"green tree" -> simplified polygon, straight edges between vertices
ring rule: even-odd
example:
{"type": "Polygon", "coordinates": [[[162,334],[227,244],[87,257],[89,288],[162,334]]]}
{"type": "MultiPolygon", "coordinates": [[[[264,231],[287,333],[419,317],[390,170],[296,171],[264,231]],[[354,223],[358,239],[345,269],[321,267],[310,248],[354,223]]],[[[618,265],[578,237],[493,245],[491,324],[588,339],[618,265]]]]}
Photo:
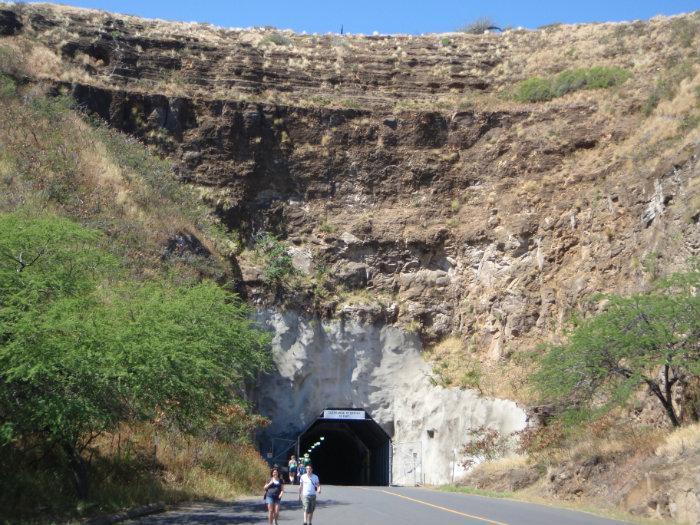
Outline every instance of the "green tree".
{"type": "Polygon", "coordinates": [[[269,336],[253,327],[247,310],[238,299],[209,281],[179,287],[164,281],[130,282],[114,258],[99,247],[101,236],[70,221],[52,216],[33,218],[17,213],[0,215],[0,411],[2,444],[28,444],[48,450],[60,449],[65,453],[79,499],[88,497],[88,466],[83,453],[95,437],[125,422],[162,417],[191,434],[203,429],[219,408],[235,400],[244,381],[266,367],[269,361],[266,347],[269,336]]]}
{"type": "Polygon", "coordinates": [[[599,393],[607,393],[610,403],[621,403],[640,386],[647,386],[661,404],[671,424],[677,427],[681,424],[673,404],[674,389],[700,372],[700,269],[683,274],[677,274],[661,282],[652,292],[628,297],[610,296],[604,311],[590,318],[576,322],[565,344],[551,346],[541,360],[539,369],[534,376],[534,383],[545,396],[579,406],[589,402],[599,393]]]}

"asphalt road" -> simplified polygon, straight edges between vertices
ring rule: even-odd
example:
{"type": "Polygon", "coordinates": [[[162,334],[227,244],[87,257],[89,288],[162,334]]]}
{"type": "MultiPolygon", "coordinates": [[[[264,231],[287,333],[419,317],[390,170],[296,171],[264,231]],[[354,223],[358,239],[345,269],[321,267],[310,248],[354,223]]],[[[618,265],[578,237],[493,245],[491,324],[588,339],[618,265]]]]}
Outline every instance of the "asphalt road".
{"type": "MultiPolygon", "coordinates": [[[[449,493],[420,488],[390,487],[355,487],[323,486],[313,521],[317,525],[329,524],[334,525],[457,525],[619,525],[623,522],[601,518],[589,514],[533,504],[455,493],[449,493]]],[[[229,503],[209,503],[192,505],[181,509],[128,522],[132,524],[145,525],[183,524],[200,525],[267,524],[267,513],[262,500],[248,500],[229,503]]],[[[280,516],[279,524],[303,523],[303,516],[297,493],[298,486],[287,486],[280,516]]]]}

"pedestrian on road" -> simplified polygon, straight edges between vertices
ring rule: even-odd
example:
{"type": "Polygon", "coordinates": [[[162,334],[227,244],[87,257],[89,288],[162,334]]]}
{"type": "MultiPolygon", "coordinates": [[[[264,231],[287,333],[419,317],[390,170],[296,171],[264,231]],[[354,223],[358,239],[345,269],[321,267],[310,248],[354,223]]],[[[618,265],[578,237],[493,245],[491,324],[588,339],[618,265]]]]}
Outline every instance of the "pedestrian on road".
{"type": "Polygon", "coordinates": [[[299,481],[304,474],[305,474],[307,465],[310,464],[310,458],[308,453],[306,453],[302,456],[300,456],[298,464],[298,473],[299,481]]]}
{"type": "Polygon", "coordinates": [[[288,463],[288,468],[289,470],[288,472],[289,484],[296,484],[297,470],[298,463],[297,465],[296,455],[292,455],[288,463]]]}
{"type": "Polygon", "coordinates": [[[306,473],[302,475],[300,481],[299,498],[302,503],[304,511],[304,525],[312,525],[313,514],[316,506],[316,496],[321,493],[321,487],[319,479],[317,475],[313,474],[313,469],[310,463],[306,465],[306,473]]]}
{"type": "Polygon", "coordinates": [[[284,484],[277,467],[273,467],[271,471],[271,479],[265,484],[264,489],[265,490],[264,497],[265,502],[268,508],[268,521],[269,525],[277,525],[280,511],[280,504],[281,498],[284,492],[284,484]]]}

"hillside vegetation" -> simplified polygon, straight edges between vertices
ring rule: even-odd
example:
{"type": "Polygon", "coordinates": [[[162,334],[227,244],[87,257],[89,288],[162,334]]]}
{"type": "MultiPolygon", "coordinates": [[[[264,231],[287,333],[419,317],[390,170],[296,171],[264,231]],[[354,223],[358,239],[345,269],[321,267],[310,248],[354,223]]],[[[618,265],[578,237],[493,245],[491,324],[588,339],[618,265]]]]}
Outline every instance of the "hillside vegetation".
{"type": "Polygon", "coordinates": [[[252,326],[246,306],[224,287],[229,270],[214,246],[228,242],[216,223],[174,179],[169,163],[152,155],[140,144],[71,109],[70,98],[45,95],[38,86],[23,85],[16,69],[7,68],[0,76],[0,299],[0,456],[7,469],[0,484],[0,518],[12,522],[80,516],[158,500],[171,502],[192,498],[230,498],[258,487],[265,473],[264,463],[250,444],[253,430],[265,421],[249,412],[243,396],[244,383],[268,366],[267,335],[252,326]]]}

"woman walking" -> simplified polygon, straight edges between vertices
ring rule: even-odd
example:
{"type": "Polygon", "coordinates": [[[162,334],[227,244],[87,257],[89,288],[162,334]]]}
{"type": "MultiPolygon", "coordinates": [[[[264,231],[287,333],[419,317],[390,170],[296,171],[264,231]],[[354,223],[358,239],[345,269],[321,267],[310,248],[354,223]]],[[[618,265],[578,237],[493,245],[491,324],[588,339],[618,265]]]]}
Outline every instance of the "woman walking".
{"type": "Polygon", "coordinates": [[[271,479],[265,484],[264,489],[265,490],[264,497],[265,502],[268,508],[268,525],[277,525],[280,511],[280,503],[282,495],[284,492],[284,484],[277,467],[271,469],[271,479]]]}
{"type": "Polygon", "coordinates": [[[291,455],[291,457],[288,463],[289,475],[289,484],[296,484],[297,468],[298,464],[295,455],[291,455]]]}

